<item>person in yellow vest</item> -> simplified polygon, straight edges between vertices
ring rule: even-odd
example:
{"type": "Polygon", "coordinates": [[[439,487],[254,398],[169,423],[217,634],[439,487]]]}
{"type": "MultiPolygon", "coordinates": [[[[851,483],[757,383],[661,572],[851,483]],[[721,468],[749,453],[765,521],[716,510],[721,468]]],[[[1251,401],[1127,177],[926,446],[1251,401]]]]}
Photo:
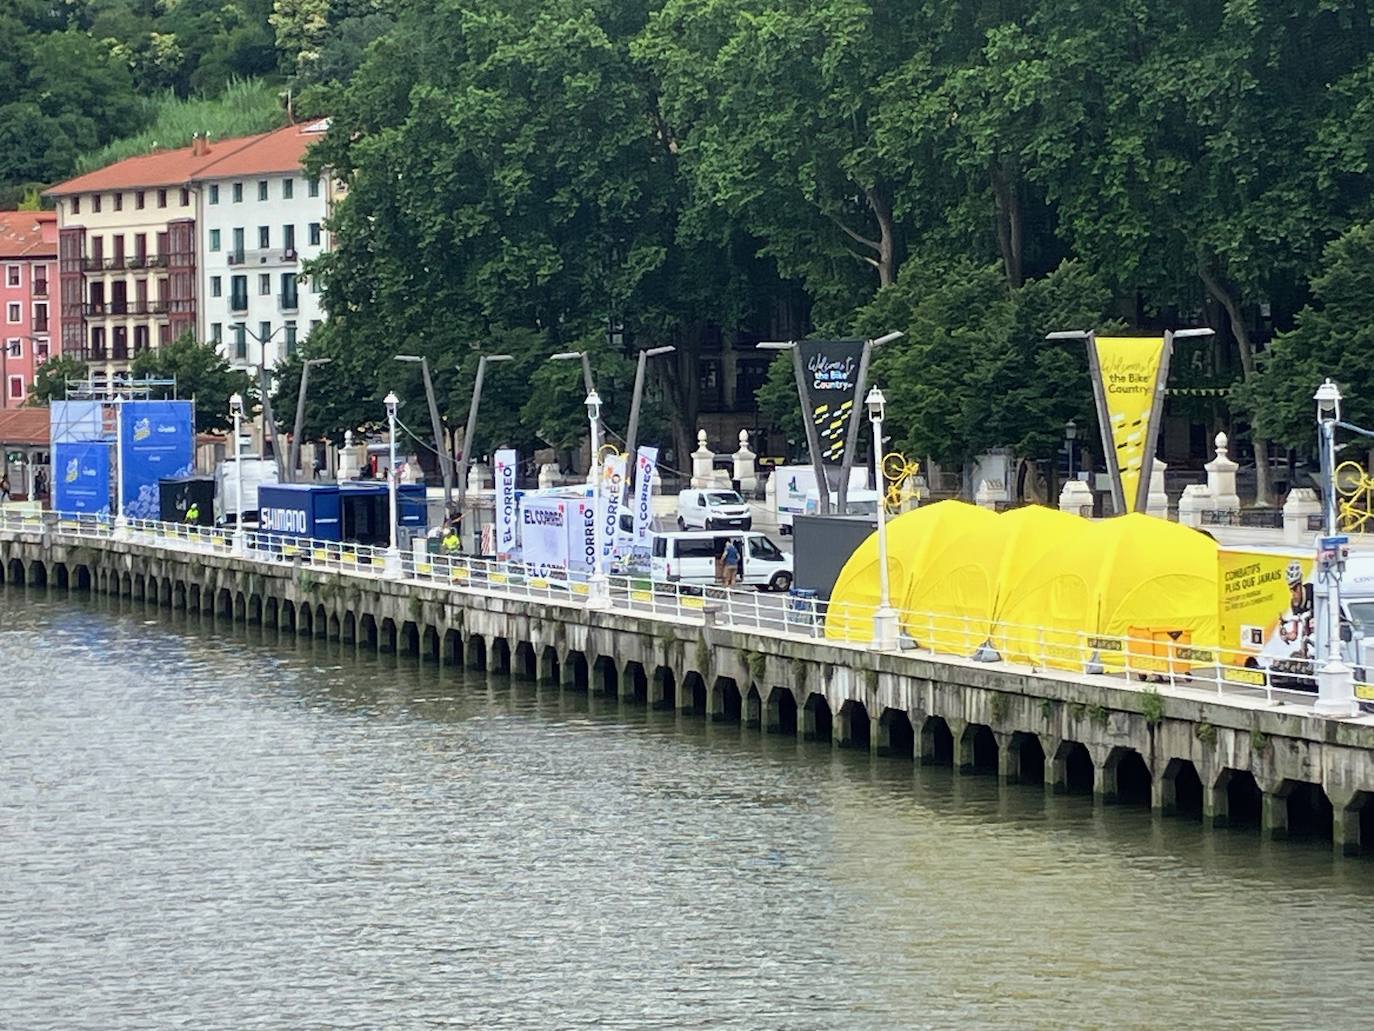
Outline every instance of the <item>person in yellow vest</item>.
{"type": "Polygon", "coordinates": [[[461,543],[457,528],[455,524],[450,523],[446,528],[441,542],[441,546],[444,553],[450,555],[457,554],[460,549],[461,543]]]}
{"type": "Polygon", "coordinates": [[[199,524],[200,520],[200,512],[198,502],[192,501],[186,510],[185,515],[185,522],[192,525],[199,524]]]}

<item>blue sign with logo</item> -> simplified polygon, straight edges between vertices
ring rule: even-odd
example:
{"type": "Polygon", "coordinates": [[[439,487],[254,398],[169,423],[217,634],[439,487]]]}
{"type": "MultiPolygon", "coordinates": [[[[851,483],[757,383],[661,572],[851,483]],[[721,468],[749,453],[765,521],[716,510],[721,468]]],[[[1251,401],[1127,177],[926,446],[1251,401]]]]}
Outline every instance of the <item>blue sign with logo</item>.
{"type": "Polygon", "coordinates": [[[194,436],[192,403],[188,401],[126,401],[121,404],[120,422],[123,467],[120,471],[124,492],[124,514],[129,518],[160,519],[160,498],[159,483],[160,479],[190,475],[194,465],[194,436]]]}
{"type": "Polygon", "coordinates": [[[81,442],[77,443],[55,443],[52,454],[53,462],[52,488],[54,509],[60,513],[73,513],[108,516],[110,512],[110,444],[103,442],[81,442]]]}

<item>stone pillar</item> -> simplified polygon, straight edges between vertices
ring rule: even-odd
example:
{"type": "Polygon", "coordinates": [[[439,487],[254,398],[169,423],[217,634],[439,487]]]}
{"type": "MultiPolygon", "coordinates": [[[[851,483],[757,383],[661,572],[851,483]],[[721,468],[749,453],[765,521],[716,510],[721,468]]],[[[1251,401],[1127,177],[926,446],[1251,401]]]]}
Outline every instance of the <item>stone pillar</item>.
{"type": "Polygon", "coordinates": [[[748,448],[748,432],[742,429],[739,433],[739,447],[733,456],[733,478],[739,485],[739,490],[747,496],[753,493],[757,486],[757,478],[755,462],[757,455],[748,448]]]}
{"type": "Polygon", "coordinates": [[[883,722],[880,715],[870,717],[870,751],[879,756],[889,756],[891,752],[891,737],[889,725],[883,722]]]}
{"type": "Polygon", "coordinates": [[[998,747],[998,769],[999,781],[1004,784],[1015,784],[1020,782],[1020,774],[1019,751],[1013,748],[1013,733],[994,732],[998,747]]]}
{"type": "Polygon", "coordinates": [[[1239,466],[1228,456],[1228,439],[1225,433],[1218,433],[1215,439],[1216,455],[1213,461],[1205,465],[1208,478],[1208,487],[1214,499],[1215,511],[1224,512],[1239,512],[1241,506],[1236,487],[1236,473],[1239,466]]]}
{"type": "Polygon", "coordinates": [[[548,489],[559,485],[561,478],[560,470],[556,463],[545,463],[540,465],[538,476],[538,485],[540,489],[548,489]]]}
{"type": "Polygon", "coordinates": [[[1067,794],[1067,762],[1060,754],[1063,740],[1041,733],[1041,742],[1046,757],[1045,766],[1045,788],[1055,794],[1067,794]]]}
{"type": "Polygon", "coordinates": [[[668,680],[670,675],[665,667],[657,667],[649,679],[648,690],[649,694],[648,699],[650,706],[655,709],[663,709],[671,707],[669,697],[668,680]]]}
{"type": "Polygon", "coordinates": [[[765,733],[775,734],[781,732],[781,704],[775,697],[772,691],[769,691],[768,697],[762,703],[763,715],[763,729],[765,733]]]}
{"type": "Polygon", "coordinates": [[[724,686],[718,683],[710,688],[708,696],[709,710],[709,717],[716,722],[721,722],[726,719],[725,690],[724,686]]]}
{"type": "Polygon", "coordinates": [[[752,690],[746,693],[744,697],[744,725],[750,729],[759,729],[762,724],[762,704],[759,692],[752,690]]]}
{"type": "Polygon", "coordinates": [[[999,501],[1005,500],[1005,491],[997,489],[989,484],[989,480],[980,480],[975,491],[974,502],[978,507],[995,510],[999,501]]]}
{"type": "Polygon", "coordinates": [[[1118,796],[1116,765],[1109,762],[1110,751],[1109,747],[1089,744],[1088,748],[1094,767],[1094,798],[1104,804],[1116,803],[1118,796]]]}
{"type": "Polygon", "coordinates": [[[1203,796],[1203,809],[1204,825],[1217,829],[1229,827],[1229,800],[1226,787],[1220,780],[1225,775],[1224,770],[1209,777],[1201,769],[1199,773],[1204,785],[1203,796]]]}
{"type": "Polygon", "coordinates": [[[1151,803],[1154,810],[1165,816],[1173,816],[1177,810],[1177,802],[1176,783],[1174,778],[1167,776],[1167,771],[1152,778],[1152,794],[1151,803]]]}
{"type": "Polygon", "coordinates": [[[816,722],[814,710],[805,705],[799,705],[797,712],[797,728],[798,734],[804,741],[814,741],[816,737],[816,722]]]}
{"type": "Polygon", "coordinates": [[[1322,505],[1316,491],[1311,488],[1294,488],[1289,491],[1283,507],[1283,527],[1285,544],[1299,546],[1312,543],[1313,532],[1308,530],[1308,516],[1323,514],[1322,505]]]}
{"type": "Polygon", "coordinates": [[[494,482],[490,467],[479,460],[473,462],[468,472],[468,482],[467,491],[476,492],[492,487],[494,482]]]}
{"type": "Polygon", "coordinates": [[[1094,502],[1093,492],[1087,483],[1081,480],[1074,479],[1066,482],[1060,493],[1058,507],[1063,512],[1090,518],[1093,512],[1094,502]]]}
{"type": "Polygon", "coordinates": [[[1362,845],[1361,838],[1360,813],[1355,801],[1356,791],[1336,786],[1324,786],[1323,788],[1332,807],[1333,822],[1332,829],[1333,847],[1337,855],[1356,856],[1361,855],[1362,845]]]}
{"type": "Polygon", "coordinates": [[[709,448],[707,442],[707,435],[705,430],[699,430],[697,438],[698,444],[697,450],[691,454],[692,468],[691,487],[696,488],[705,488],[711,486],[712,477],[715,454],[709,448]]]}
{"type": "Polygon", "coordinates": [[[1189,484],[1184,490],[1178,505],[1178,523],[1194,528],[1202,527],[1204,512],[1215,510],[1215,500],[1206,484],[1189,484]]]}
{"type": "Polygon", "coordinates": [[[1165,474],[1167,466],[1161,459],[1153,458],[1149,484],[1149,491],[1147,501],[1147,514],[1162,519],[1168,519],[1168,499],[1165,487],[1165,474]]]}
{"type": "Polygon", "coordinates": [[[345,443],[339,454],[338,476],[340,480],[353,479],[357,478],[366,459],[365,447],[354,446],[352,430],[345,431],[345,443]]]}
{"type": "Polygon", "coordinates": [[[1265,785],[1262,789],[1262,828],[1264,835],[1273,840],[1285,840],[1288,836],[1288,799],[1265,785]]]}
{"type": "Polygon", "coordinates": [[[832,742],[835,747],[842,748],[849,748],[853,746],[854,737],[853,716],[854,709],[841,705],[838,710],[834,712],[832,719],[832,742]]]}
{"type": "Polygon", "coordinates": [[[954,766],[960,773],[972,773],[974,769],[974,745],[973,736],[967,733],[969,725],[968,721],[962,719],[957,721],[957,729],[954,720],[947,720],[951,730],[954,748],[954,766]]]}

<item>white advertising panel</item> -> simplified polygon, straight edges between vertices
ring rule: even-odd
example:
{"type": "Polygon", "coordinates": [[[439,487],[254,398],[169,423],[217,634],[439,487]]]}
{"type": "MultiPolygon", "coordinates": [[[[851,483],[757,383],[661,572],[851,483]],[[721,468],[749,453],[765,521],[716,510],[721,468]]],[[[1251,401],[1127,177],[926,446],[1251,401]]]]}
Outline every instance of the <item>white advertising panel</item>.
{"type": "Polygon", "coordinates": [[[624,455],[607,455],[603,462],[601,474],[600,508],[598,512],[598,519],[600,526],[601,558],[601,571],[609,572],[610,560],[618,540],[618,526],[626,472],[626,460],[624,455]]]}
{"type": "Polygon", "coordinates": [[[634,549],[647,551],[650,547],[650,537],[653,525],[652,506],[653,477],[656,467],[658,452],[658,447],[641,447],[637,449],[636,462],[636,476],[633,506],[634,524],[634,549]]]}
{"type": "Polygon", "coordinates": [[[526,498],[520,509],[521,552],[523,561],[532,566],[542,575],[554,569],[566,569],[569,564],[569,509],[579,503],[566,499],[550,498],[546,499],[526,498]]]}
{"type": "Polygon", "coordinates": [[[589,497],[567,501],[569,516],[568,543],[569,554],[568,567],[572,570],[587,573],[593,572],[596,566],[597,544],[597,521],[594,501],[589,497]]]}
{"type": "Polygon", "coordinates": [[[517,548],[516,509],[516,480],[518,465],[518,455],[514,449],[500,449],[494,453],[496,554],[499,559],[506,560],[517,548]]]}

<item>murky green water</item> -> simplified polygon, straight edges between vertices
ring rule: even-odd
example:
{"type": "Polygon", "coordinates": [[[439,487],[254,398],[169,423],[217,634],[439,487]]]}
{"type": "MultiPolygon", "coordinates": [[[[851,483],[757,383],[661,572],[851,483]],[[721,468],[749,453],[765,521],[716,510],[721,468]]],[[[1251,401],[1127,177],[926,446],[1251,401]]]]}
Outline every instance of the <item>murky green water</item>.
{"type": "Polygon", "coordinates": [[[845,752],[618,703],[178,617],[133,603],[9,591],[0,603],[0,1025],[17,1028],[500,1027],[1359,1027],[1371,1024],[1365,981],[1374,964],[1374,863],[1335,860],[1326,848],[1274,844],[1132,811],[1094,810],[1090,802],[845,752]]]}

